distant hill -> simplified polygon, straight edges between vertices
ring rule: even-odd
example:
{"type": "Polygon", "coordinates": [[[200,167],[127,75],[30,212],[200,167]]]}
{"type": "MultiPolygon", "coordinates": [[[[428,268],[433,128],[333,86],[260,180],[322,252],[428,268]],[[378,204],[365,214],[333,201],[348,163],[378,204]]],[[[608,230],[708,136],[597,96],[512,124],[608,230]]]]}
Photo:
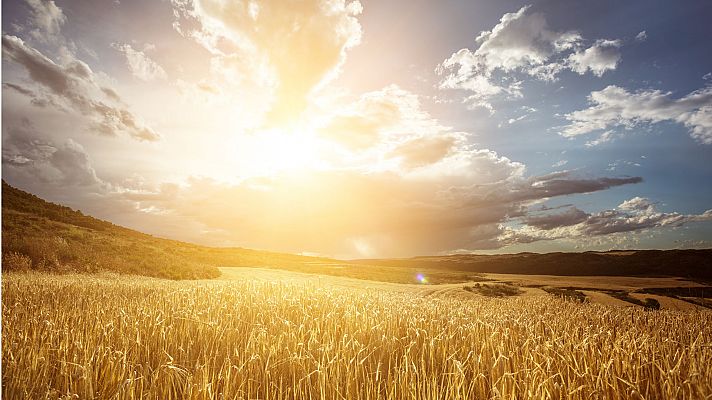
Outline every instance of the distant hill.
{"type": "Polygon", "coordinates": [[[712,281],[712,250],[650,250],[545,254],[525,253],[502,255],[461,255],[417,257],[404,259],[377,259],[344,261],[238,248],[215,248],[155,237],[88,216],[67,207],[48,202],[9,185],[2,181],[2,271],[21,270],[38,270],[62,272],[96,272],[102,270],[173,279],[197,279],[218,277],[220,273],[217,267],[263,267],[392,282],[414,282],[417,274],[427,274],[430,283],[461,282],[477,278],[480,273],[536,274],[545,275],[677,276],[699,280],[712,281]]]}
{"type": "Polygon", "coordinates": [[[2,267],[4,271],[23,269],[74,272],[95,272],[101,270],[173,279],[188,279],[211,278],[219,276],[218,266],[274,266],[295,267],[307,262],[316,262],[318,258],[237,248],[213,248],[155,237],[88,216],[67,207],[48,202],[38,197],[13,187],[2,181],[2,267]]]}
{"type": "Polygon", "coordinates": [[[406,259],[354,260],[349,261],[357,264],[399,267],[406,266],[420,268],[467,271],[473,273],[495,273],[574,276],[672,276],[711,281],[712,277],[712,248],[701,250],[634,250],[599,252],[565,253],[558,252],[545,254],[525,253],[498,255],[460,255],[415,257],[406,259]]]}

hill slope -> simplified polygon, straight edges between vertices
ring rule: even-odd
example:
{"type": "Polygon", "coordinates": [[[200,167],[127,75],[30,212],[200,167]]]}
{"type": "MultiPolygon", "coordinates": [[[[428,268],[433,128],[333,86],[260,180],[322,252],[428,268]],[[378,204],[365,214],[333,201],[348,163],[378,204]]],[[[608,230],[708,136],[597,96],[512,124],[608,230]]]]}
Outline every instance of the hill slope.
{"type": "Polygon", "coordinates": [[[78,211],[46,201],[9,185],[2,181],[2,247],[4,271],[23,269],[59,271],[92,272],[103,270],[174,279],[187,279],[210,278],[220,276],[217,266],[296,266],[319,259],[315,258],[237,248],[213,248],[154,237],[85,215],[78,211]]]}

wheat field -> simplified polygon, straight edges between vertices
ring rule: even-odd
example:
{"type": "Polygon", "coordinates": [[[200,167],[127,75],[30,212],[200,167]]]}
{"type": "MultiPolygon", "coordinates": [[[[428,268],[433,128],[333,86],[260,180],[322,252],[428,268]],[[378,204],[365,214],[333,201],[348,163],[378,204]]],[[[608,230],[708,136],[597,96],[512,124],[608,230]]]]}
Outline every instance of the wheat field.
{"type": "Polygon", "coordinates": [[[113,275],[96,276],[78,275],[4,274],[2,281],[2,394],[5,399],[79,398],[84,399],[464,399],[703,399],[712,397],[712,312],[655,311],[570,302],[550,296],[493,299],[481,297],[428,297],[418,293],[335,287],[310,283],[273,283],[254,280],[181,282],[113,275]]]}

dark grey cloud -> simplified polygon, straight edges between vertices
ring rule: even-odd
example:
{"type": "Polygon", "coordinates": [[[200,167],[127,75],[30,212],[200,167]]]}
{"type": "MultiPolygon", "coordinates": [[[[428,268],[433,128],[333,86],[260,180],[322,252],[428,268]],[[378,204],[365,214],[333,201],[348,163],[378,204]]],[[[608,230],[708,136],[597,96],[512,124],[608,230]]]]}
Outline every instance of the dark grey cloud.
{"type": "Polygon", "coordinates": [[[3,83],[2,85],[4,89],[11,89],[17,91],[17,92],[26,96],[34,98],[36,96],[35,92],[20,85],[12,83],[8,83],[4,82],[3,83]]]}
{"type": "Polygon", "coordinates": [[[4,34],[2,38],[3,56],[23,66],[32,81],[48,91],[45,96],[41,95],[30,96],[34,91],[25,88],[19,91],[17,85],[8,87],[32,98],[34,103],[39,106],[64,102],[68,108],[89,118],[90,129],[101,134],[112,136],[124,134],[138,140],[153,141],[157,140],[161,137],[150,128],[144,125],[129,111],[121,107],[108,104],[103,101],[96,99],[97,93],[102,93],[113,101],[119,96],[112,90],[107,88],[99,88],[94,80],[94,75],[89,66],[80,60],[75,59],[62,66],[57,64],[34,48],[30,47],[20,38],[4,34]]]}
{"type": "Polygon", "coordinates": [[[622,203],[614,209],[589,214],[573,207],[562,213],[557,213],[542,215],[537,211],[528,214],[521,219],[524,226],[515,229],[510,227],[501,237],[502,242],[507,244],[520,243],[529,243],[541,240],[572,239],[581,239],[637,232],[660,228],[670,228],[679,227],[690,223],[712,220],[712,208],[700,214],[682,214],[675,212],[662,212],[657,210],[654,203],[648,199],[636,197],[622,203]]]}
{"type": "Polygon", "coordinates": [[[671,227],[678,227],[690,222],[706,220],[712,219],[712,210],[709,210],[702,214],[696,215],[690,215],[680,214],[675,212],[671,213],[658,212],[654,209],[646,212],[630,213],[617,210],[608,210],[597,213],[588,217],[584,222],[581,228],[583,233],[587,235],[594,236],[607,235],[615,233],[630,232],[666,226],[671,227]]]}
{"type": "Polygon", "coordinates": [[[66,106],[60,103],[54,96],[39,92],[37,92],[24,86],[18,84],[5,82],[7,83],[3,83],[3,89],[12,90],[30,99],[30,103],[35,106],[41,108],[52,107],[63,112],[69,112],[66,106]]]}
{"type": "Polygon", "coordinates": [[[14,183],[57,187],[64,188],[70,187],[85,190],[89,187],[101,188],[107,184],[98,178],[87,153],[79,143],[70,138],[61,143],[57,143],[51,139],[37,132],[30,121],[26,119],[16,121],[9,119],[3,124],[2,143],[3,177],[14,183]]]}
{"type": "Polygon", "coordinates": [[[532,180],[530,184],[522,188],[518,193],[524,199],[530,199],[545,198],[565,195],[570,194],[589,193],[623,185],[640,183],[644,180],[640,177],[627,177],[617,178],[605,177],[590,179],[577,179],[548,176],[542,176],[532,180]]]}
{"type": "Polygon", "coordinates": [[[609,189],[613,187],[643,182],[642,177],[614,177],[582,178],[574,177],[570,171],[562,171],[550,174],[523,179],[519,181],[511,182],[507,185],[480,185],[466,189],[471,192],[471,203],[476,204],[499,204],[518,203],[574,194],[589,193],[609,189]]]}
{"type": "Polygon", "coordinates": [[[558,227],[575,225],[584,221],[589,217],[589,214],[575,207],[571,207],[563,212],[541,215],[528,215],[522,220],[526,224],[540,229],[549,230],[558,227]]]}

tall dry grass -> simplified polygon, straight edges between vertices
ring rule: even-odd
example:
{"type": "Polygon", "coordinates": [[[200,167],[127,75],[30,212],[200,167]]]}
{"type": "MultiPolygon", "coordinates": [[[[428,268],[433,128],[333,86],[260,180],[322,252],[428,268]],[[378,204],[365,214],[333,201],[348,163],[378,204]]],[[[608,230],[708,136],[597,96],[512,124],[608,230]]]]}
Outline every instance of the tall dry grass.
{"type": "Polygon", "coordinates": [[[712,314],[618,308],[560,300],[552,297],[463,300],[423,297],[418,294],[338,289],[302,284],[274,284],[245,281],[179,282],[114,276],[94,277],[75,275],[6,274],[2,283],[2,395],[8,399],[73,397],[83,398],[218,399],[246,398],[255,399],[494,399],[564,398],[579,399],[700,399],[712,396],[712,314]]]}

